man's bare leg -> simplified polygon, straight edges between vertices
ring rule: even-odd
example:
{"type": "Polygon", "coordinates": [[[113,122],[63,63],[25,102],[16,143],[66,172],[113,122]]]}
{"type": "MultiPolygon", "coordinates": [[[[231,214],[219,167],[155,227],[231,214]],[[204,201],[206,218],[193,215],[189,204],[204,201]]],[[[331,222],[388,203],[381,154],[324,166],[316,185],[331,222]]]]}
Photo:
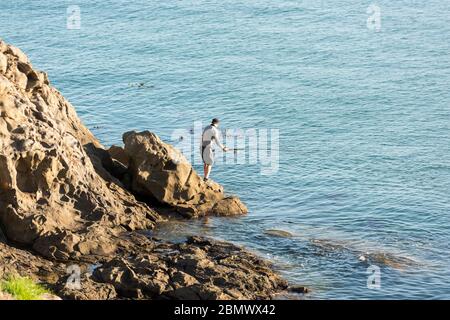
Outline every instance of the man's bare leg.
{"type": "Polygon", "coordinates": [[[211,172],[212,166],[207,164],[205,164],[204,167],[204,177],[205,179],[209,179],[209,176],[211,172]]]}

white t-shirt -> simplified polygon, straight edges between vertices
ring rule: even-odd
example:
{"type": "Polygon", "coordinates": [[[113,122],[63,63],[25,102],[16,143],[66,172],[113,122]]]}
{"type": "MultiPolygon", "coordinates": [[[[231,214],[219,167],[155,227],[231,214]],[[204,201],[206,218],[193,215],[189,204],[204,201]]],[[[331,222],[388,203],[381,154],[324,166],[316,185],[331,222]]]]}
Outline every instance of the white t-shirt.
{"type": "Polygon", "coordinates": [[[201,146],[211,146],[213,141],[222,149],[224,148],[220,141],[220,132],[217,127],[211,124],[204,129],[202,136],[201,146]]]}

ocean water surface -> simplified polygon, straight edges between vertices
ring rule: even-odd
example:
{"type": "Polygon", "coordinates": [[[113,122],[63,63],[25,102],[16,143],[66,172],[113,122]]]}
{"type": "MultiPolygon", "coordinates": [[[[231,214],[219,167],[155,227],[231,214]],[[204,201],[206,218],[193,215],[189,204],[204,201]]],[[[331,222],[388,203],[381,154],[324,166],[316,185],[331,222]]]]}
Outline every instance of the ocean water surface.
{"type": "Polygon", "coordinates": [[[382,24],[379,31],[367,27],[369,1],[332,0],[312,1],[263,0],[181,1],[119,0],[99,1],[1,0],[0,5],[0,37],[27,52],[35,67],[49,73],[50,80],[75,107],[81,118],[105,146],[120,144],[122,132],[149,129],[172,143],[174,130],[193,128],[194,121],[208,122],[213,117],[221,118],[224,128],[279,129],[279,170],[271,175],[261,175],[261,164],[218,165],[213,171],[213,179],[224,185],[227,190],[240,196],[250,209],[249,216],[167,223],[154,232],[157,236],[179,241],[189,234],[201,234],[241,244],[274,262],[275,266],[291,283],[305,285],[313,289],[306,299],[414,299],[450,299],[449,241],[450,215],[450,37],[450,2],[440,0],[377,1],[382,24]],[[81,10],[81,29],[67,29],[68,6],[76,4],[81,10]],[[369,264],[380,267],[380,287],[370,289],[367,285],[369,264]],[[287,231],[292,237],[278,237],[266,232],[273,229],[287,231]]]}

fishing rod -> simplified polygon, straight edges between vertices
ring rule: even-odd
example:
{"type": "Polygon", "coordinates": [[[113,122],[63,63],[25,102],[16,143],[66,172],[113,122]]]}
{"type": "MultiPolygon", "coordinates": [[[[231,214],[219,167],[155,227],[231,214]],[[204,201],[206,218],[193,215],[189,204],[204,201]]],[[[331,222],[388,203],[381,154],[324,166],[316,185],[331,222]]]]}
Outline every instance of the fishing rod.
{"type": "MultiPolygon", "coordinates": [[[[244,151],[247,149],[243,148],[230,148],[227,150],[234,151],[244,151]]],[[[253,150],[257,149],[255,150],[262,150],[269,151],[274,150],[269,148],[264,149],[258,148],[250,148],[249,150],[253,149],[253,150]]]]}

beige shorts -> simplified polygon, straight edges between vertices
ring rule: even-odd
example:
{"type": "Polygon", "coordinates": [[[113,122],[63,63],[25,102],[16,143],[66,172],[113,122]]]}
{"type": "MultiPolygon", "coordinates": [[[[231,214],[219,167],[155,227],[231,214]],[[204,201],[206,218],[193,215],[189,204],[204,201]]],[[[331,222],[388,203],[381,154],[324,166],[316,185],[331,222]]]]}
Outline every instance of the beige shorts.
{"type": "Polygon", "coordinates": [[[203,163],[209,165],[213,165],[214,163],[214,151],[212,148],[211,144],[207,144],[209,145],[203,146],[201,148],[201,152],[203,163]]]}

